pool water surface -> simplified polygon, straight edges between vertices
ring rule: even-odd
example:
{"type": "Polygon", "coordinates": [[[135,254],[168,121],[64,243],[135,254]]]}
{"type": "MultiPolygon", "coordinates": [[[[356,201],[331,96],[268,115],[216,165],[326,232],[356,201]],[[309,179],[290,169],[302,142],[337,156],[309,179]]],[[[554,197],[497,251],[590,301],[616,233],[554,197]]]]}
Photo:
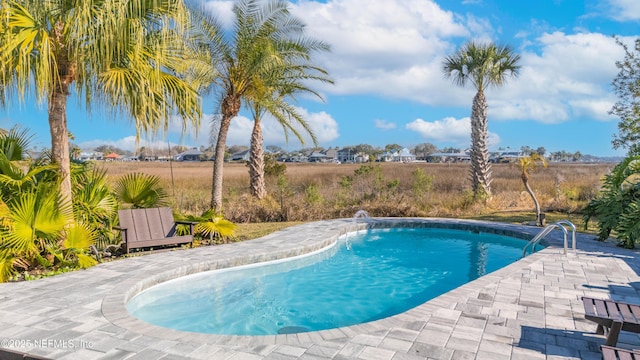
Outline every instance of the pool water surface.
{"type": "Polygon", "coordinates": [[[336,244],[328,249],[295,259],[199,273],[165,282],[147,289],[133,297],[127,305],[128,311],[137,318],[156,325],[179,330],[215,334],[240,335],[268,335],[321,330],[347,326],[382,319],[408,310],[477,278],[519,260],[526,241],[506,236],[457,230],[425,228],[395,228],[387,229],[364,230],[341,237],[336,244]]]}

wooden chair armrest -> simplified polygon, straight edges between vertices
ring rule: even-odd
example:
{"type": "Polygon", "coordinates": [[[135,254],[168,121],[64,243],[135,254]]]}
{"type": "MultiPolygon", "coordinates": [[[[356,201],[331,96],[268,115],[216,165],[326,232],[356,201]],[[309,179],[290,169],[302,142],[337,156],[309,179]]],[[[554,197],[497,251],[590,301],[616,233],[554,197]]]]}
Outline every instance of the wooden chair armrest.
{"type": "Polygon", "coordinates": [[[111,228],[120,231],[121,231],[124,243],[127,244],[128,244],[128,228],[126,228],[118,226],[114,226],[111,228]]]}
{"type": "Polygon", "coordinates": [[[177,220],[179,221],[174,221],[176,225],[177,224],[189,225],[190,230],[189,234],[192,235],[194,234],[194,226],[199,223],[197,222],[191,221],[177,220]]]}

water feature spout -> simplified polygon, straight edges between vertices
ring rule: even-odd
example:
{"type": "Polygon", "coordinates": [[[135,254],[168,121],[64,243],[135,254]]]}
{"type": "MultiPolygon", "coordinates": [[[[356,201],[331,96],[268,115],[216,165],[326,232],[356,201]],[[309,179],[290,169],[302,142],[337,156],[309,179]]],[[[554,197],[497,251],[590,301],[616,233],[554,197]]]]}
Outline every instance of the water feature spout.
{"type": "Polygon", "coordinates": [[[354,221],[360,218],[369,219],[370,219],[370,217],[368,213],[364,210],[358,210],[354,215],[353,220],[354,218],[354,221]]]}

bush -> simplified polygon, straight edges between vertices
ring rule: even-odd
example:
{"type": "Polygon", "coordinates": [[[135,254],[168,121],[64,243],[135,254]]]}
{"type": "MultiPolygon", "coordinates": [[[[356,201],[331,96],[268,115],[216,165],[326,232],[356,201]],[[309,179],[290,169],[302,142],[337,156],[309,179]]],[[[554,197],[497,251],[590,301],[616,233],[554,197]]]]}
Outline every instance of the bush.
{"type": "Polygon", "coordinates": [[[611,173],[605,176],[603,188],[599,196],[591,201],[585,209],[585,230],[590,219],[595,218],[598,222],[599,233],[598,240],[605,240],[615,231],[622,247],[633,248],[640,238],[640,155],[626,157],[611,173]]]}

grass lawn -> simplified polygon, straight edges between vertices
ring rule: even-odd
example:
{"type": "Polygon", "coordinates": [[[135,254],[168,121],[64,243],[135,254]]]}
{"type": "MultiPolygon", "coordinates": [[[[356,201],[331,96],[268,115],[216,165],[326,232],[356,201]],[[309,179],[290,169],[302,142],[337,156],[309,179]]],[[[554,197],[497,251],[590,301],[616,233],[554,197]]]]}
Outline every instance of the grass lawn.
{"type": "Polygon", "coordinates": [[[268,223],[243,223],[237,224],[236,236],[236,240],[239,241],[254,239],[261,237],[285,228],[301,224],[304,222],[270,222],[268,223]]]}
{"type": "MultiPolygon", "coordinates": [[[[236,232],[236,240],[241,241],[253,239],[261,237],[273,232],[289,227],[301,224],[304,222],[270,222],[268,223],[239,223],[236,232]]],[[[490,221],[514,224],[520,224],[527,223],[535,219],[535,213],[522,211],[501,211],[492,213],[473,216],[461,217],[465,219],[490,221]]],[[[587,230],[584,229],[584,221],[581,214],[552,213],[546,213],[546,222],[549,224],[561,220],[569,220],[575,225],[578,232],[597,234],[597,229],[594,221],[590,222],[587,230]]]]}

